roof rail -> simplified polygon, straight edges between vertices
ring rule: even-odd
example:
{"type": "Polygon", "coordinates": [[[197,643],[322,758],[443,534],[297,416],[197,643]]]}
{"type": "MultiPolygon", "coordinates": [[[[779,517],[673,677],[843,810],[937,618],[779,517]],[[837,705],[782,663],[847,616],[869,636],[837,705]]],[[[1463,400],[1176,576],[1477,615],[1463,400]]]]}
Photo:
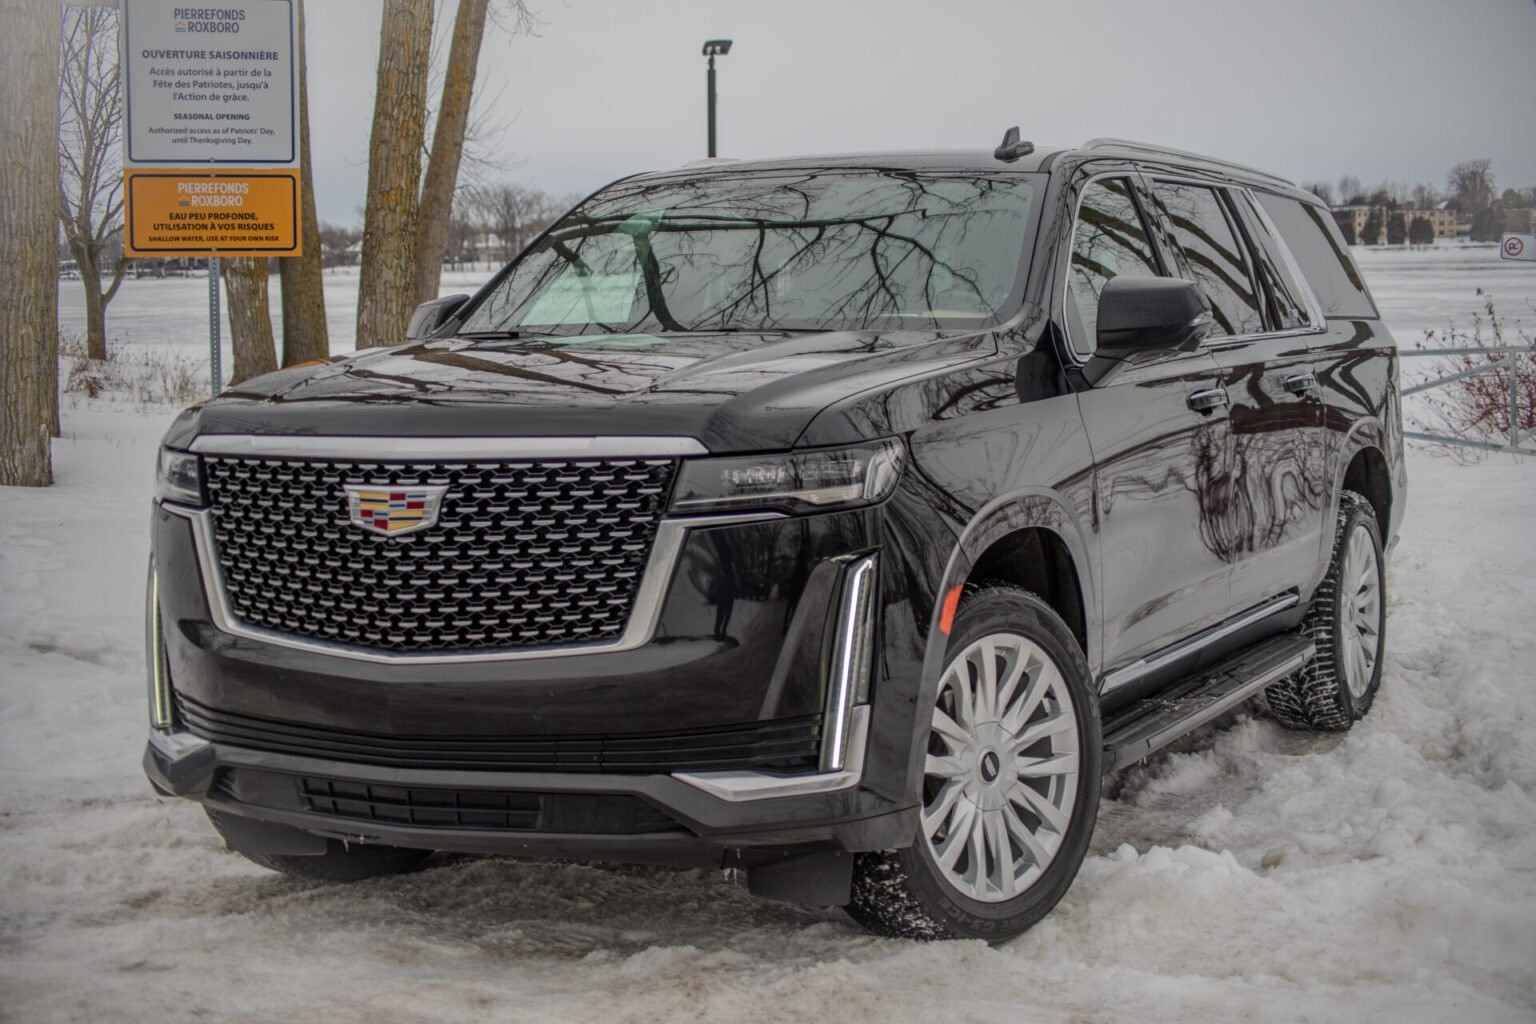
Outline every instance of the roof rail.
{"type": "Polygon", "coordinates": [[[1219,169],[1233,170],[1291,188],[1297,187],[1293,182],[1274,173],[1250,166],[1205,155],[1154,144],[1110,137],[1092,138],[1081,145],[1081,149],[1092,150],[1121,149],[1174,158],[1219,169]]]}

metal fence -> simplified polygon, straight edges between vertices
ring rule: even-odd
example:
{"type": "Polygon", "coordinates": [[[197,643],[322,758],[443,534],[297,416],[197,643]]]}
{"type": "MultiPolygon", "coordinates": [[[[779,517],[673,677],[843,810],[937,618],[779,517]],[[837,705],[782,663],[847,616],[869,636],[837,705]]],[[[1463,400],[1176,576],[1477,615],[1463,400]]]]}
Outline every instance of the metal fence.
{"type": "Polygon", "coordinates": [[[1398,350],[1401,357],[1439,357],[1473,355],[1501,355],[1498,360],[1403,389],[1403,397],[1446,385],[1456,381],[1505,369],[1509,371],[1508,412],[1509,432],[1507,445],[1426,432],[1404,431],[1404,436],[1408,438],[1490,451],[1536,456],[1536,449],[1521,446],[1520,406],[1516,365],[1520,357],[1536,358],[1536,346],[1482,347],[1398,350]]]}

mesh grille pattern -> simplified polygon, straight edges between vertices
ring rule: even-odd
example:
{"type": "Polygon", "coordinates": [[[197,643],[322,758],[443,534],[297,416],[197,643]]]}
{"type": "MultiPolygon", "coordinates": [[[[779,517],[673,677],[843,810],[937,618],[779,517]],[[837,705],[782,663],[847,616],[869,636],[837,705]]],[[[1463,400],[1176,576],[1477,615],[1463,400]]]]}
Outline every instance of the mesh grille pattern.
{"type": "Polygon", "coordinates": [[[532,831],[597,834],[640,834],[681,830],[677,822],[642,800],[628,795],[556,794],[395,787],[326,779],[300,778],[299,787],[306,811],[343,818],[429,828],[532,831]]]}
{"type": "Polygon", "coordinates": [[[672,459],[607,459],[474,463],[319,462],[306,460],[204,456],[205,472],[220,566],[232,612],[244,622],[294,636],[407,653],[563,645],[616,639],[625,627],[677,466],[672,459]],[[397,538],[372,534],[350,523],[345,485],[447,486],[437,524],[397,538]]]}

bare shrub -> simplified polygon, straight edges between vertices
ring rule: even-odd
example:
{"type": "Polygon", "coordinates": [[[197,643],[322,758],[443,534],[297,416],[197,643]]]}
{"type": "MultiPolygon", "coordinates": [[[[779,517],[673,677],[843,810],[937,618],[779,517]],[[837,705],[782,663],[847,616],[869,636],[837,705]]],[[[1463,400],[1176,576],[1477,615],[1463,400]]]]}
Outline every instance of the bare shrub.
{"type": "Polygon", "coordinates": [[[61,332],[59,338],[60,361],[65,363],[62,391],[96,399],[105,396],[144,405],[184,406],[205,398],[208,392],[207,374],[200,362],[184,355],[159,349],[127,349],[115,342],[108,342],[105,359],[89,359],[84,337],[61,332]]]}
{"type": "MultiPolygon", "coordinates": [[[[1466,440],[1501,445],[1510,444],[1512,419],[1523,440],[1536,431],[1536,344],[1530,336],[1516,328],[1511,334],[1500,320],[1492,297],[1479,287],[1477,294],[1483,298],[1483,310],[1474,314],[1470,333],[1452,326],[1441,330],[1427,330],[1416,348],[1483,348],[1518,346],[1531,350],[1525,353],[1479,354],[1470,352],[1435,359],[1430,368],[1430,379],[1469,374],[1445,385],[1418,394],[1417,410],[1408,417],[1411,426],[1421,431],[1438,433],[1466,440]]],[[[1487,452],[1457,445],[1444,445],[1445,453],[1463,462],[1481,459],[1487,452]]]]}

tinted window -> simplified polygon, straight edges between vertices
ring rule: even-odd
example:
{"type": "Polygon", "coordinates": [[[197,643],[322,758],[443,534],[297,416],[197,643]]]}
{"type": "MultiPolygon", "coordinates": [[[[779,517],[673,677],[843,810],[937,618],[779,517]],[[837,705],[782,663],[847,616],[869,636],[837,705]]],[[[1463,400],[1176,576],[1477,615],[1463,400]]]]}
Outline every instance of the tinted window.
{"type": "Polygon", "coordinates": [[[1349,255],[1332,217],[1320,207],[1294,199],[1261,192],[1258,196],[1259,202],[1279,231],[1285,243],[1300,264],[1325,316],[1344,318],[1376,318],[1378,314],[1358,270],[1349,255]]]}
{"type": "Polygon", "coordinates": [[[1018,281],[1034,186],[1018,175],[816,172],[726,175],[621,183],[583,204],[532,247],[465,323],[465,332],[523,330],[551,336],[603,333],[808,329],[851,330],[980,326],[1004,311],[1018,281]]]}
{"type": "Polygon", "coordinates": [[[1271,235],[1253,202],[1247,194],[1227,192],[1242,213],[1243,228],[1247,231],[1259,274],[1272,302],[1271,316],[1277,329],[1289,330],[1308,326],[1312,318],[1291,270],[1281,255],[1279,244],[1271,235]]]}
{"type": "Polygon", "coordinates": [[[1152,188],[1155,203],[1168,222],[1175,242],[1183,254],[1186,272],[1200,285],[1210,303],[1219,334],[1230,336],[1259,333],[1265,329],[1260,303],[1248,271],[1246,259],[1216,190],[1207,187],[1158,181],[1152,188]]]}
{"type": "Polygon", "coordinates": [[[1143,222],[1123,179],[1102,179],[1088,185],[1083,192],[1074,233],[1069,279],[1070,302],[1068,314],[1076,313],[1076,321],[1069,328],[1078,351],[1091,352],[1095,349],[1098,300],[1105,284],[1117,276],[1160,276],[1160,270],[1143,222]]]}

